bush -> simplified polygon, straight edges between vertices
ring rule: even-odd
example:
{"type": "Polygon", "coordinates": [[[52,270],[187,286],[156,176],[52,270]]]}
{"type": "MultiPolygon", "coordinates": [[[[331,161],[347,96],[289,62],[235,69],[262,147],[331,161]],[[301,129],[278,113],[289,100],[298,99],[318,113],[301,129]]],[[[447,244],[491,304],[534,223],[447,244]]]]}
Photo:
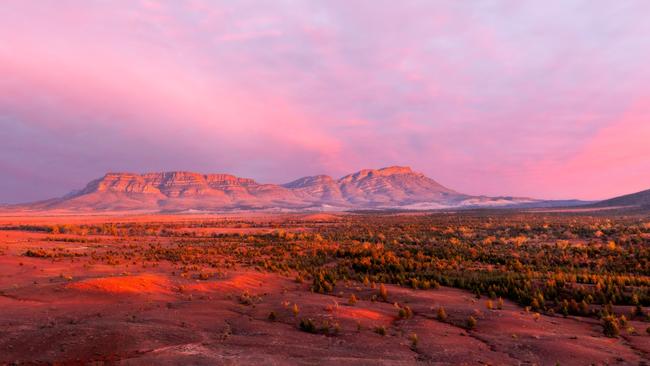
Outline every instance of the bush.
{"type": "Polygon", "coordinates": [[[410,336],[411,346],[414,350],[417,347],[419,339],[416,333],[412,333],[410,336]]]}
{"type": "Polygon", "coordinates": [[[398,317],[401,319],[407,319],[411,318],[413,314],[411,309],[407,306],[399,308],[398,313],[398,317]]]}
{"type": "Polygon", "coordinates": [[[385,327],[383,326],[378,326],[374,328],[375,333],[380,334],[378,335],[385,336],[387,333],[387,331],[385,327]]]}
{"type": "Polygon", "coordinates": [[[566,299],[564,300],[563,300],[560,306],[561,313],[562,313],[564,317],[567,317],[569,314],[569,303],[566,299]]]}
{"type": "Polygon", "coordinates": [[[620,331],[617,319],[613,316],[610,315],[603,318],[603,332],[605,336],[610,337],[618,337],[620,333],[620,331]]]}
{"type": "Polygon", "coordinates": [[[440,306],[437,311],[437,319],[440,321],[445,321],[447,318],[447,314],[444,308],[445,307],[440,306]]]}
{"type": "Polygon", "coordinates": [[[477,322],[477,320],[472,316],[467,317],[466,326],[468,330],[472,330],[476,328],[477,322]]]}
{"type": "Polygon", "coordinates": [[[379,289],[379,297],[381,297],[383,301],[387,301],[387,290],[384,284],[380,284],[379,289]]]}
{"type": "Polygon", "coordinates": [[[316,327],[312,319],[307,318],[303,318],[302,320],[301,318],[300,324],[299,326],[302,331],[310,333],[316,333],[316,327]]]}
{"type": "Polygon", "coordinates": [[[357,302],[358,301],[355,295],[356,294],[351,294],[348,300],[348,304],[351,305],[355,305],[357,302]]]}

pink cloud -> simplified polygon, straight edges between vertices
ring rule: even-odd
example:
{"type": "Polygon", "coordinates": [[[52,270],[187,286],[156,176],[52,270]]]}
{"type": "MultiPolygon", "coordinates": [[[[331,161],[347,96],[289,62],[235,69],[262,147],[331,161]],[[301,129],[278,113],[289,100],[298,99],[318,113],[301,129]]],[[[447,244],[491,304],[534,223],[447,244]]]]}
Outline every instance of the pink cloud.
{"type": "MultiPolygon", "coordinates": [[[[7,143],[0,147],[0,164],[23,167],[28,173],[16,175],[16,182],[56,172],[64,177],[54,193],[63,193],[107,170],[138,170],[186,169],[229,172],[280,183],[302,175],[324,173],[339,175],[361,168],[396,164],[411,165],[457,190],[472,193],[587,198],[604,197],[643,187],[648,182],[645,138],[649,137],[643,103],[631,108],[627,104],[649,94],[644,81],[650,56],[650,27],[641,15],[650,10],[645,2],[631,2],[628,7],[591,6],[586,10],[579,1],[557,6],[536,2],[503,2],[472,4],[453,1],[396,4],[369,2],[260,3],[255,1],[222,3],[196,0],[185,2],[146,1],[136,2],[5,2],[0,17],[0,121],[4,128],[0,136],[7,143]],[[585,179],[599,184],[584,185],[585,179]]],[[[52,192],[21,189],[16,183],[0,201],[50,197],[52,192]]]]}
{"type": "Polygon", "coordinates": [[[602,129],[576,154],[558,166],[551,167],[549,177],[553,185],[565,185],[574,188],[574,195],[594,199],[601,199],[613,195],[620,195],[648,189],[650,182],[650,146],[648,142],[650,137],[650,105],[647,98],[641,98],[632,104],[628,110],[615,122],[602,129]]]}

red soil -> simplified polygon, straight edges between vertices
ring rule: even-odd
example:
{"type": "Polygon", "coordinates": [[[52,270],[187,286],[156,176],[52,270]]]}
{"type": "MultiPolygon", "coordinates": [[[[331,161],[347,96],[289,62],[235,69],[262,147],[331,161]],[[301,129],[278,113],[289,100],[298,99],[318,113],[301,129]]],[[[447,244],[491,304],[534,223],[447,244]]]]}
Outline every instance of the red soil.
{"type": "Polygon", "coordinates": [[[84,291],[102,292],[116,294],[167,294],[171,293],[171,285],[168,279],[159,275],[145,274],[144,275],[115,277],[108,277],[88,279],[72,283],[66,286],[67,288],[84,291]]]}
{"type": "MultiPolygon", "coordinates": [[[[377,290],[360,284],[339,282],[333,294],[325,295],[311,292],[308,284],[297,284],[292,277],[239,268],[221,269],[223,277],[202,281],[180,276],[177,268],[165,262],[153,266],[127,260],[113,266],[94,263],[87,258],[31,258],[22,255],[28,249],[57,247],[81,251],[95,244],[86,244],[44,241],[45,234],[9,231],[0,233],[0,364],[84,364],[173,365],[236,364],[313,365],[317,364],[392,365],[430,364],[445,365],[487,364],[494,365],[575,365],[598,364],[638,365],[649,364],[650,338],[644,333],[648,323],[630,321],[639,334],[610,338],[604,337],[599,322],[590,318],[535,315],[506,300],[501,310],[487,310],[484,299],[477,300],[471,293],[455,289],[415,290],[388,285],[388,302],[370,301],[377,290]],[[303,332],[297,327],[302,318],[311,318],[318,324],[338,325],[340,334],[328,336],[303,332]],[[399,319],[395,304],[412,308],[414,316],[409,319],[399,319]],[[469,331],[463,327],[470,314],[478,320],[476,329],[469,331]],[[436,319],[437,308],[445,307],[448,317],[444,322],[436,319]],[[359,300],[353,307],[346,303],[352,292],[359,300]],[[416,333],[419,340],[417,347],[411,347],[410,335],[416,333]],[[373,330],[383,325],[388,333],[383,337],[373,330]],[[271,311],[277,316],[275,321],[268,320],[271,311]],[[298,306],[298,315],[293,314],[293,304],[298,306]],[[244,294],[251,299],[242,302],[244,294]]],[[[126,239],[103,237],[95,250],[121,250],[126,239]]]]}
{"type": "Polygon", "coordinates": [[[355,320],[359,320],[363,319],[377,321],[387,321],[391,320],[391,317],[385,314],[375,311],[366,309],[344,306],[338,308],[336,313],[339,317],[351,319],[355,320]]]}
{"type": "Polygon", "coordinates": [[[188,285],[183,287],[184,290],[204,292],[216,291],[225,292],[240,293],[244,291],[259,291],[262,286],[271,284],[273,287],[273,275],[254,272],[244,272],[246,273],[234,275],[234,276],[230,278],[222,280],[201,282],[188,285]]]}

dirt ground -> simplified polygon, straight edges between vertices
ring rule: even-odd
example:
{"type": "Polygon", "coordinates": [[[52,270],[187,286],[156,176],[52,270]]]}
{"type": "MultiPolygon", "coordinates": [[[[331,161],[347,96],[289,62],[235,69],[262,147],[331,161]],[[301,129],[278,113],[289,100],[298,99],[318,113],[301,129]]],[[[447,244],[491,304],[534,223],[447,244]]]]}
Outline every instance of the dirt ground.
{"type": "MultiPolygon", "coordinates": [[[[23,255],[27,250],[38,248],[64,248],[71,252],[89,250],[89,243],[47,241],[48,234],[20,231],[0,231],[0,364],[241,365],[403,365],[422,364],[445,365],[649,365],[650,339],[644,334],[608,338],[603,336],[600,322],[590,318],[553,316],[534,314],[508,301],[499,309],[488,310],[485,297],[479,299],[465,291],[449,288],[414,290],[386,284],[387,301],[372,301],[378,287],[340,280],[332,294],[311,293],[308,283],[297,283],[293,277],[241,267],[228,268],[220,277],[203,280],[179,276],[176,268],[170,263],[127,263],[112,265],[95,263],[84,257],[56,258],[34,258],[23,255]],[[310,318],[318,329],[328,329],[314,334],[300,330],[300,322],[310,318]],[[408,306],[414,315],[400,318],[399,309],[408,306]],[[477,320],[475,329],[467,330],[466,321],[471,316],[477,320]],[[436,316],[441,305],[448,317],[442,321],[436,316]],[[348,304],[351,293],[359,300],[354,304],[348,304]]],[[[98,238],[103,249],[118,252],[125,244],[119,238],[98,238]]],[[[22,220],[4,217],[5,224],[22,220]]],[[[646,328],[640,323],[632,325],[640,329],[646,328]]]]}

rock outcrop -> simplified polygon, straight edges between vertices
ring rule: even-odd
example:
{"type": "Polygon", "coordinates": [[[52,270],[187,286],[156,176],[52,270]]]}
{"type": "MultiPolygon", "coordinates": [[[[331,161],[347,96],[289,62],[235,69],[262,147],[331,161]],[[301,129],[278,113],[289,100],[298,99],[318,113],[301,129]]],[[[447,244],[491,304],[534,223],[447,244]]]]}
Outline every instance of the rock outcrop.
{"type": "Polygon", "coordinates": [[[477,197],[456,192],[407,167],[394,166],[381,169],[365,169],[338,179],[323,175],[304,177],[284,185],[262,184],[248,178],[242,178],[227,174],[203,174],[183,171],[139,174],[129,173],[110,173],[89,183],[81,190],[73,192],[64,197],[23,206],[32,209],[109,210],[136,210],[171,211],[194,210],[214,211],[260,209],[325,209],[338,210],[380,208],[414,208],[421,209],[472,206],[477,202],[491,206],[521,203],[522,199],[477,197]]]}

